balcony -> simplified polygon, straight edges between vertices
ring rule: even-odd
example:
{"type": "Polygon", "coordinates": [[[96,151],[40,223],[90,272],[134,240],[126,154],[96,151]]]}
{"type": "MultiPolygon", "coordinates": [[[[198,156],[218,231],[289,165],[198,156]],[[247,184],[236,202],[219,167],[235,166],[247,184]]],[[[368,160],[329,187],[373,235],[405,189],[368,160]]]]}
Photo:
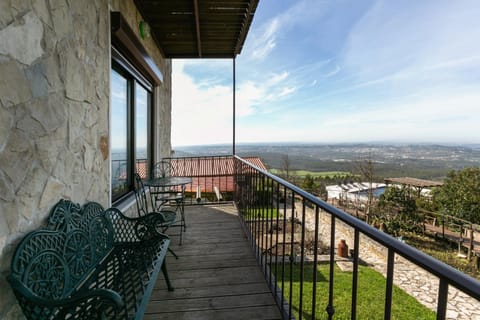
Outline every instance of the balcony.
{"type": "MultiPolygon", "coordinates": [[[[479,315],[480,282],[430,257],[326,203],[239,157],[234,157],[234,201],[212,206],[186,206],[188,228],[182,246],[174,239],[173,243],[179,259],[168,258],[169,269],[176,291],[170,294],[160,280],[153,295],[145,318],[190,319],[209,318],[265,318],[302,319],[363,318],[357,311],[361,308],[371,312],[372,318],[406,318],[396,312],[397,285],[431,310],[431,319],[473,319],[479,315]],[[365,264],[383,274],[384,278],[381,293],[374,298],[381,301],[382,308],[375,310],[360,298],[361,267],[365,264]],[[337,291],[336,275],[341,273],[336,265],[338,261],[349,266],[350,289],[348,293],[337,291]],[[336,255],[340,239],[345,239],[351,249],[348,258],[340,258],[336,255]],[[327,266],[328,273],[325,278],[315,271],[319,265],[327,266]],[[341,304],[347,304],[348,314],[344,316],[335,312],[341,304]],[[326,254],[320,252],[321,242],[328,246],[326,254]]],[[[220,170],[218,174],[225,177],[220,170]]]]}
{"type": "Polygon", "coordinates": [[[214,206],[187,206],[186,211],[187,230],[183,236],[183,243],[179,247],[176,237],[172,236],[172,247],[179,256],[178,261],[171,256],[167,258],[170,279],[175,287],[175,291],[169,292],[162,278],[157,282],[144,318],[149,319],[257,319],[262,318],[281,319],[281,314],[258,265],[240,224],[237,211],[233,203],[225,204],[214,206]]]}
{"type": "MultiPolygon", "coordinates": [[[[127,71],[125,90],[121,95],[130,106],[134,81],[145,88],[151,98],[151,118],[144,124],[153,126],[140,140],[151,142],[149,160],[153,162],[171,155],[171,59],[190,57],[217,57],[234,59],[241,51],[258,4],[257,0],[221,1],[156,1],[140,0],[116,1],[96,0],[84,5],[69,0],[68,5],[44,6],[42,2],[23,1],[19,5],[3,0],[0,33],[2,41],[0,95],[0,274],[0,318],[16,319],[21,317],[15,298],[5,279],[14,248],[25,234],[43,224],[50,208],[62,197],[81,203],[96,201],[107,207],[112,204],[112,193],[127,194],[131,190],[125,186],[134,173],[135,131],[133,106],[127,107],[121,122],[109,117],[115,113],[112,74],[117,69],[127,71]],[[128,178],[124,165],[113,158],[116,135],[128,142],[128,178]],[[152,37],[136,34],[145,21],[152,27],[152,37]],[[126,128],[114,129],[114,123],[132,124],[126,128]]],[[[191,172],[184,159],[179,160],[179,171],[173,174],[193,176],[202,195],[197,198],[197,188],[188,189],[187,216],[189,224],[184,245],[175,248],[180,256],[180,260],[168,259],[176,293],[165,293],[160,284],[151,301],[148,318],[181,318],[338,318],[339,292],[335,288],[335,251],[338,241],[344,237],[354,253],[350,261],[352,290],[347,293],[350,310],[348,318],[358,318],[357,308],[368,304],[358,298],[359,263],[371,259],[369,248],[378,248],[381,263],[375,265],[386,275],[380,314],[387,319],[395,316],[393,286],[398,283],[431,278],[437,279],[426,296],[418,286],[418,299],[435,311],[438,319],[479,317],[480,286],[478,282],[382,233],[290,184],[239,158],[228,157],[210,158],[210,174],[191,172]],[[326,263],[330,271],[327,278],[317,278],[316,265],[326,263]],[[318,251],[320,240],[329,246],[325,261],[318,251]],[[193,206],[223,202],[226,207],[193,206]],[[320,282],[329,283],[327,291],[316,288],[320,282]],[[295,271],[299,276],[294,288],[290,280],[295,271]],[[399,277],[415,268],[416,276],[399,277]],[[327,302],[321,302],[320,297],[327,297],[327,302]]],[[[232,148],[235,154],[235,123],[232,148]]],[[[128,211],[134,201],[125,201],[128,211]]]]}

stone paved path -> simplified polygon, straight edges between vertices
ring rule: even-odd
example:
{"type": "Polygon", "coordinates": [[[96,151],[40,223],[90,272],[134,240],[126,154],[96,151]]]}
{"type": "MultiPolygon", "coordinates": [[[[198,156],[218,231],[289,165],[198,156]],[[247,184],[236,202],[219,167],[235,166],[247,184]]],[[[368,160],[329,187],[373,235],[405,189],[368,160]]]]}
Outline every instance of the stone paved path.
{"type": "MultiPolygon", "coordinates": [[[[405,259],[396,255],[394,270],[394,284],[396,285],[415,298],[421,303],[436,312],[439,281],[436,277],[405,259]]],[[[447,308],[447,319],[476,320],[480,320],[480,302],[453,287],[449,287],[448,303],[447,308]]],[[[360,258],[369,264],[376,270],[385,276],[387,268],[386,257],[383,248],[379,245],[372,245],[372,240],[368,245],[364,245],[364,236],[360,241],[360,258]]],[[[330,242],[330,217],[322,213],[320,219],[323,223],[320,224],[319,231],[319,236],[325,244],[330,242]]],[[[342,223],[336,222],[336,243],[341,239],[346,239],[348,243],[353,244],[353,238],[349,235],[353,232],[346,226],[342,223]]],[[[312,210],[307,210],[306,219],[306,227],[314,231],[314,214],[312,210]]]]}

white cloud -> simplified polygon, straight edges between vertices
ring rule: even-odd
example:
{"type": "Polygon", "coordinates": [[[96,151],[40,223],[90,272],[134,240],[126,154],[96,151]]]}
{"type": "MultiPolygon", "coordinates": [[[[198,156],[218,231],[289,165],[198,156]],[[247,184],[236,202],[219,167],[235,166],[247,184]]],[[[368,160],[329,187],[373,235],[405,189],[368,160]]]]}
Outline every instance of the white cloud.
{"type": "Polygon", "coordinates": [[[278,94],[279,97],[282,97],[287,96],[295,92],[296,90],[296,88],[294,87],[283,87],[278,94]]]}
{"type": "Polygon", "coordinates": [[[237,116],[241,117],[251,115],[255,111],[254,109],[261,101],[265,99],[265,92],[262,88],[252,81],[246,81],[240,85],[237,89],[236,96],[237,116]]]}
{"type": "Polygon", "coordinates": [[[252,40],[252,49],[251,58],[255,60],[262,60],[267,57],[270,52],[275,48],[276,44],[276,35],[279,28],[279,22],[277,18],[275,18],[262,26],[261,34],[252,40]]]}
{"type": "MultiPolygon", "coordinates": [[[[370,9],[366,2],[354,13],[349,11],[351,7],[339,2],[322,2],[297,0],[279,14],[268,18],[250,31],[244,52],[247,59],[237,58],[238,70],[243,73],[237,80],[237,141],[308,141],[341,142],[390,140],[444,142],[480,142],[480,132],[477,128],[480,121],[480,95],[478,91],[480,68],[480,41],[476,41],[480,24],[480,4],[475,1],[456,2],[439,0],[414,2],[376,1],[370,9]],[[298,26],[313,33],[298,32],[298,26]],[[316,27],[323,37],[314,32],[316,27]],[[310,7],[319,9],[307,11],[310,7]]],[[[232,122],[232,85],[215,76],[216,61],[194,61],[195,66],[205,63],[208,71],[201,76],[181,67],[189,65],[189,61],[174,62],[173,144],[231,142],[232,122]]]]}
{"type": "MultiPolygon", "coordinates": [[[[203,144],[212,143],[222,143],[231,142],[233,97],[231,85],[213,84],[222,82],[211,78],[201,81],[196,77],[186,72],[186,67],[190,65],[187,59],[173,62],[172,97],[172,135],[173,145],[203,144]],[[204,81],[208,82],[206,86],[204,81]]],[[[236,117],[239,118],[251,116],[258,112],[265,113],[269,112],[265,107],[267,103],[281,99],[295,92],[296,87],[285,85],[288,79],[289,73],[285,71],[280,73],[271,73],[265,76],[265,79],[247,80],[237,85],[236,100],[236,117]]],[[[202,67],[205,71],[218,69],[214,64],[208,62],[202,67]]]]}
{"type": "Polygon", "coordinates": [[[266,76],[266,80],[262,79],[257,79],[256,81],[248,80],[240,84],[237,89],[236,99],[237,101],[237,116],[241,117],[250,116],[257,112],[264,113],[272,112],[273,111],[268,109],[269,103],[278,101],[292,94],[297,90],[296,87],[288,85],[289,81],[289,72],[285,71],[280,73],[271,73],[266,76]]]}
{"type": "Polygon", "coordinates": [[[232,105],[232,88],[226,86],[218,85],[207,87],[203,87],[200,83],[196,83],[194,79],[183,71],[186,62],[178,63],[176,60],[173,64],[172,95],[172,141],[173,145],[183,145],[195,143],[199,144],[216,143],[222,143],[231,140],[231,136],[225,136],[225,133],[231,133],[232,105]]]}
{"type": "Polygon", "coordinates": [[[323,74],[324,79],[325,78],[329,78],[334,76],[338,74],[340,71],[341,70],[339,66],[337,65],[335,65],[333,70],[328,72],[325,74],[323,74]]]}
{"type": "Polygon", "coordinates": [[[434,64],[430,64],[426,65],[424,69],[425,71],[438,70],[457,68],[466,68],[474,66],[478,68],[479,66],[480,68],[480,55],[475,55],[471,56],[468,56],[456,58],[449,60],[442,61],[434,64]]]}
{"type": "MultiPolygon", "coordinates": [[[[471,130],[477,127],[480,122],[480,115],[478,111],[480,98],[480,93],[450,91],[433,97],[428,95],[422,96],[405,97],[398,101],[388,100],[380,101],[375,105],[367,107],[362,104],[343,109],[339,108],[323,112],[318,117],[306,111],[298,112],[293,117],[291,114],[283,118],[278,118],[276,125],[285,129],[273,132],[284,136],[279,138],[298,137],[300,141],[335,142],[383,141],[424,142],[473,142],[478,143],[480,139],[480,130],[471,130]]],[[[275,138],[272,134],[266,137],[267,141],[275,138]]]]}
{"type": "Polygon", "coordinates": [[[351,31],[343,53],[343,64],[352,72],[361,72],[363,76],[371,76],[378,77],[408,69],[423,69],[429,65],[445,65],[455,61],[465,64],[470,56],[477,55],[480,50],[480,42],[473,40],[478,38],[480,7],[476,1],[459,2],[453,1],[421,1],[409,5],[392,1],[379,1],[371,9],[354,27],[351,31]]]}
{"type": "Polygon", "coordinates": [[[268,80],[267,82],[268,86],[273,86],[287,79],[289,75],[290,74],[286,71],[283,72],[278,74],[276,74],[274,73],[270,75],[268,80]]]}

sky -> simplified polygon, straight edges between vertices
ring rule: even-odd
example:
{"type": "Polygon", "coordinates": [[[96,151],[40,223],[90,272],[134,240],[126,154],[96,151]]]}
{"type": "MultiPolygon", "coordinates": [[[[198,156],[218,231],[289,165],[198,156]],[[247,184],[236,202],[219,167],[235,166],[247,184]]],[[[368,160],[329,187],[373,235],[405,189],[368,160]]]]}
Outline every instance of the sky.
{"type": "MultiPolygon", "coordinates": [[[[236,143],[269,142],[346,143],[371,142],[398,143],[480,143],[480,1],[422,0],[383,1],[377,0],[260,0],[254,19],[241,54],[236,57],[236,143]]],[[[232,60],[197,60],[173,60],[172,91],[172,146],[232,143],[232,60]]]]}

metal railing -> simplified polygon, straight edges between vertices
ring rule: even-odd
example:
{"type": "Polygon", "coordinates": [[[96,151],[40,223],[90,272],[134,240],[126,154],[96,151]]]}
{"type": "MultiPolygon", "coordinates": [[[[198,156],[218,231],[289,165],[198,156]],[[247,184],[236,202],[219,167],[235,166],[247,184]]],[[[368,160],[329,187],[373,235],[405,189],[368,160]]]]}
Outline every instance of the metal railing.
{"type": "MultiPolygon", "coordinates": [[[[233,201],[234,179],[234,160],[232,155],[227,156],[209,156],[168,158],[161,159],[170,162],[171,166],[171,170],[170,175],[174,176],[191,177],[193,182],[186,186],[185,192],[186,196],[186,204],[205,204],[215,202],[233,201]]],[[[127,183],[127,160],[112,160],[112,189],[113,193],[121,193],[128,188],[127,183]]],[[[150,174],[147,159],[136,159],[135,172],[139,173],[142,178],[148,178],[150,174]]]]}
{"type": "Polygon", "coordinates": [[[232,201],[234,188],[234,158],[229,154],[228,156],[208,156],[186,157],[165,158],[164,160],[169,161],[171,165],[171,170],[170,174],[173,176],[183,176],[192,178],[192,183],[187,185],[185,191],[187,204],[206,204],[216,202],[232,201]]]}
{"type": "Polygon", "coordinates": [[[359,266],[366,249],[372,243],[383,248],[386,262],[383,319],[392,318],[392,301],[395,264],[399,256],[416,268],[422,269],[438,280],[438,288],[436,300],[436,319],[446,319],[449,288],[454,287],[477,300],[480,298],[480,282],[378,230],[369,225],[276,176],[254,166],[239,157],[235,157],[235,201],[239,209],[242,222],[265,277],[282,311],[285,319],[300,318],[314,318],[324,311],[320,318],[332,319],[335,313],[334,297],[335,271],[335,260],[339,258],[335,253],[338,240],[347,236],[353,245],[350,255],[352,267],[350,319],[357,319],[357,307],[360,303],[357,298],[359,283],[359,266]],[[329,265],[328,292],[318,292],[317,266],[321,258],[319,251],[321,239],[327,235],[327,261],[329,265]],[[326,305],[319,306],[317,300],[326,293],[329,297],[326,305]],[[307,272],[310,278],[308,280],[312,285],[307,286],[307,272]],[[295,276],[295,288],[292,283],[295,276]],[[297,297],[294,302],[293,295],[297,297]],[[294,270],[299,273],[294,275],[294,270]]]}

